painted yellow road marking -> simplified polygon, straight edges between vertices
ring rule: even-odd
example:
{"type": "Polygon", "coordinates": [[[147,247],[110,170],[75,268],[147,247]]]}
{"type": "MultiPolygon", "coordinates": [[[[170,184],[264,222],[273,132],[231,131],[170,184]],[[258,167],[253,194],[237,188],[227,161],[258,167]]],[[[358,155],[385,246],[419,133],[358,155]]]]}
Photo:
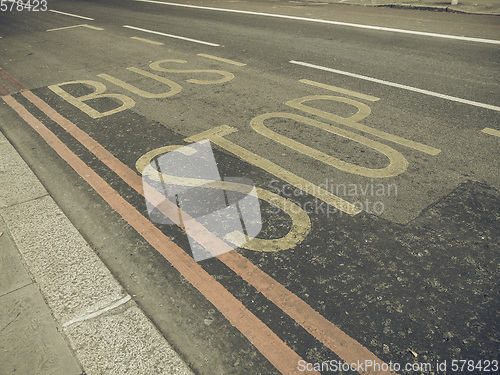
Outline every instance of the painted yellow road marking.
{"type": "Polygon", "coordinates": [[[343,94],[359,98],[360,99],[371,101],[376,101],[380,100],[380,98],[373,96],[364,94],[346,89],[337,87],[332,85],[324,84],[319,82],[313,81],[306,79],[300,79],[299,82],[310,85],[325,89],[343,94]]]}
{"type": "MultiPolygon", "coordinates": [[[[100,82],[88,80],[79,80],[48,86],[52,91],[93,118],[99,118],[117,113],[127,109],[132,108],[135,104],[134,100],[122,94],[103,94],[106,90],[106,86],[100,82]],[[121,102],[121,106],[112,110],[104,112],[99,112],[83,102],[103,97],[114,98],[121,102]],[[85,84],[95,87],[94,93],[80,97],[74,97],[60,87],[69,84],[85,84]]],[[[162,76],[134,67],[130,67],[126,69],[166,84],[171,90],[165,93],[154,93],[148,92],[112,76],[103,73],[97,76],[119,86],[139,96],[146,98],[166,98],[177,94],[182,91],[182,86],[162,76]]],[[[167,59],[154,62],[149,65],[155,71],[174,73],[195,73],[216,74],[223,77],[216,80],[210,80],[186,79],[187,82],[207,85],[224,83],[234,79],[234,75],[228,71],[209,69],[203,70],[187,69],[189,70],[171,69],[166,69],[160,65],[164,63],[185,63],[188,61],[167,59]]],[[[49,31],[61,30],[78,27],[87,27],[92,29],[103,30],[89,25],[76,25],[57,29],[46,30],[49,31]]]]}
{"type": "MultiPolygon", "coordinates": [[[[320,95],[308,96],[291,100],[285,103],[286,105],[323,118],[364,132],[392,142],[432,155],[436,155],[442,151],[436,148],[419,143],[364,125],[357,122],[362,120],[372,113],[370,107],[363,103],[347,98],[334,96],[320,95]],[[327,100],[345,103],[358,108],[358,112],[350,117],[344,118],[322,110],[308,106],[302,103],[315,100],[327,100]]],[[[355,93],[356,94],[364,95],[365,94],[355,93]]],[[[323,124],[327,127],[329,125],[323,124]]]]}
{"type": "Polygon", "coordinates": [[[159,42],[143,38],[137,37],[129,37],[132,39],[144,42],[151,44],[158,45],[164,45],[164,43],[159,42]]]}
{"type": "MultiPolygon", "coordinates": [[[[310,218],[302,208],[286,198],[272,192],[268,190],[256,187],[256,191],[257,197],[282,210],[291,218],[292,223],[289,231],[284,237],[273,239],[266,239],[254,238],[240,247],[255,251],[266,252],[274,252],[289,249],[295,247],[305,239],[310,232],[311,228],[310,218]]],[[[215,189],[223,189],[245,193],[249,193],[247,185],[224,181],[210,181],[201,179],[180,177],[162,174],[152,168],[150,165],[151,160],[157,156],[183,147],[179,145],[171,145],[152,150],[140,157],[136,163],[136,167],[137,171],[151,179],[158,181],[162,181],[167,180],[173,183],[188,186],[198,186],[202,184],[205,187],[211,187],[215,189]]],[[[193,136],[199,140],[208,139],[202,134],[208,134],[206,132],[193,136]]]]}
{"type": "Polygon", "coordinates": [[[76,25],[52,29],[45,30],[49,32],[54,31],[56,31],[68,29],[79,27],[83,27],[95,30],[97,30],[101,31],[105,29],[85,24],[79,24],[81,25],[76,25]]]}
{"type": "Polygon", "coordinates": [[[232,73],[226,71],[209,69],[202,70],[198,69],[189,69],[185,70],[175,69],[168,69],[161,66],[163,64],[168,63],[172,63],[183,64],[188,62],[184,60],[170,59],[166,59],[151,63],[150,68],[157,71],[171,73],[207,73],[220,75],[224,78],[218,80],[206,81],[208,80],[189,79],[185,80],[190,83],[199,84],[218,84],[227,82],[235,78],[232,73]]]}
{"type": "Polygon", "coordinates": [[[243,232],[239,231],[234,231],[229,233],[224,236],[224,239],[239,247],[238,243],[239,244],[243,244],[247,242],[248,240],[248,236],[246,236],[243,232]]]}
{"type": "Polygon", "coordinates": [[[186,142],[195,142],[207,139],[237,156],[243,160],[260,168],[268,172],[326,203],[331,206],[336,208],[350,215],[355,215],[362,211],[354,205],[334,195],[328,191],[313,184],[309,181],[296,175],[291,172],[264,158],[243,148],[223,137],[237,131],[238,130],[227,125],[223,125],[218,127],[211,129],[185,139],[186,142]]]}
{"type": "Polygon", "coordinates": [[[250,126],[258,133],[274,141],[319,161],[343,171],[369,177],[377,178],[394,177],[406,171],[408,163],[406,159],[401,153],[386,145],[349,131],[302,116],[290,113],[280,112],[275,112],[257,116],[251,120],[250,126]],[[307,124],[326,131],[333,134],[349,139],[371,148],[385,155],[389,160],[389,165],[380,169],[374,169],[361,166],[346,162],[296,141],[271,130],[264,125],[264,120],[272,118],[282,118],[307,124]]]}
{"type": "Polygon", "coordinates": [[[168,152],[177,150],[179,148],[184,147],[180,145],[169,145],[152,150],[146,153],[139,158],[136,163],[136,170],[142,175],[145,169],[150,163],[153,158],[160,155],[168,152]]]}
{"type": "Polygon", "coordinates": [[[500,137],[500,131],[498,130],[486,127],[481,131],[487,134],[495,136],[500,137]]]}
{"type": "Polygon", "coordinates": [[[170,97],[177,94],[182,91],[182,86],[181,86],[175,82],[168,79],[138,68],[131,67],[126,69],[150,78],[165,84],[170,87],[170,91],[163,93],[153,93],[145,91],[134,86],[117,78],[111,76],[107,74],[98,74],[98,77],[102,78],[119,86],[139,96],[146,98],[165,98],[170,97]]]}
{"type": "Polygon", "coordinates": [[[47,87],[68,102],[84,112],[94,119],[99,118],[120,112],[124,110],[132,108],[135,104],[134,100],[122,94],[103,94],[106,90],[106,86],[100,82],[88,80],[80,80],[78,81],[71,81],[49,86],[47,87]],[[100,112],[92,108],[83,102],[98,98],[111,98],[116,99],[122,103],[122,105],[112,110],[104,112],[100,112]],[[69,84],[85,84],[94,87],[95,91],[92,93],[79,97],[75,97],[64,90],[60,87],[69,84]]]}
{"type": "Polygon", "coordinates": [[[235,61],[228,59],[215,56],[203,53],[199,53],[198,56],[223,62],[237,66],[246,66],[247,64],[235,61]]]}

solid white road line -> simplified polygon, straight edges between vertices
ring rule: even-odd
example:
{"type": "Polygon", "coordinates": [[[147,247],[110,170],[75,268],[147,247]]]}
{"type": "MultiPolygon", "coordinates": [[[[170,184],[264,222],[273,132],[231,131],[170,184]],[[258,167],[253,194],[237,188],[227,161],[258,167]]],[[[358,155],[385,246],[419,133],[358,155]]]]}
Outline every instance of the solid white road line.
{"type": "Polygon", "coordinates": [[[443,38],[485,43],[500,44],[500,40],[495,40],[479,38],[433,33],[416,31],[401,29],[375,26],[351,23],[327,20],[309,18],[276,14],[239,10],[200,6],[167,2],[151,0],[136,0],[134,1],[181,7],[225,12],[263,16],[288,19],[312,22],[359,28],[391,32],[418,35],[423,36],[443,38]]]}
{"type": "Polygon", "coordinates": [[[69,13],[53,10],[48,10],[51,12],[64,15],[78,18],[82,19],[89,20],[93,21],[94,19],[92,18],[81,16],[69,13]]]}
{"type": "Polygon", "coordinates": [[[203,41],[175,35],[154,31],[136,27],[125,25],[123,27],[131,29],[145,32],[153,34],[160,35],[173,38],[189,41],[197,43],[217,47],[221,45],[217,44],[203,41]]]}
{"type": "Polygon", "coordinates": [[[414,87],[383,80],[362,75],[339,70],[325,67],[304,62],[297,61],[291,60],[290,63],[303,66],[334,73],[352,77],[390,86],[411,91],[444,99],[457,102],[474,106],[488,109],[496,111],[500,111],[500,107],[483,103],[473,101],[439,93],[414,87]]]}

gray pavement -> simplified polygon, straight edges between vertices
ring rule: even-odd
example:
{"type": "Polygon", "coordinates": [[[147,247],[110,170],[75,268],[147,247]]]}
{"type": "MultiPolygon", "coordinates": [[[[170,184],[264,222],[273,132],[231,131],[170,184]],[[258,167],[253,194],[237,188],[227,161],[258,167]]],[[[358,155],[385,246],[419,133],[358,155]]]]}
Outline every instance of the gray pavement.
{"type": "Polygon", "coordinates": [[[54,201],[8,140],[0,132],[0,274],[0,374],[88,374],[174,374],[185,375],[193,373],[113,276],[54,201]]]}
{"type": "Polygon", "coordinates": [[[456,4],[451,0],[395,0],[397,1],[391,0],[302,0],[305,1],[319,3],[332,3],[347,4],[367,6],[378,6],[427,10],[465,13],[480,14],[500,15],[500,1],[496,0],[457,0],[456,4]]]}

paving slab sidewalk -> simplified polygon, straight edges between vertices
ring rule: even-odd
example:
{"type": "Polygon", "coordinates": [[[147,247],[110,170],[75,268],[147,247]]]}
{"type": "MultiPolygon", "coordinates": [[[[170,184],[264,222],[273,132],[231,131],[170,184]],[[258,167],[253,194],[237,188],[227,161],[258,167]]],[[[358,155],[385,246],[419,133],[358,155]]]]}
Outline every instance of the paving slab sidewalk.
{"type": "Polygon", "coordinates": [[[0,364],[0,374],[59,374],[63,375],[94,374],[168,374],[191,375],[191,371],[113,276],[54,201],[8,140],[0,132],[0,364]]]}
{"type": "Polygon", "coordinates": [[[452,0],[300,0],[303,1],[317,3],[332,3],[347,4],[369,6],[380,6],[426,10],[454,12],[477,14],[500,15],[500,0],[458,0],[458,4],[452,4],[452,0]]]}

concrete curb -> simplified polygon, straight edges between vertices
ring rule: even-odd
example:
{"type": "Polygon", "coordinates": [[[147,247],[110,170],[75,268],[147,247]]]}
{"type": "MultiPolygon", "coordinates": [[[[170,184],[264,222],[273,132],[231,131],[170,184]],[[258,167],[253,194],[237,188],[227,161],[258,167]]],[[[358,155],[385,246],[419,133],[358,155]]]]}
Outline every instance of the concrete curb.
{"type": "Polygon", "coordinates": [[[466,14],[489,15],[496,16],[500,16],[500,4],[494,6],[490,6],[485,4],[480,4],[481,0],[475,2],[468,0],[464,3],[464,0],[459,0],[459,5],[452,5],[450,0],[448,3],[444,2],[438,3],[433,0],[429,0],[415,1],[415,5],[408,1],[404,2],[379,0],[302,0],[306,2],[322,4],[320,3],[339,4],[372,7],[381,7],[430,11],[466,14]]]}
{"type": "Polygon", "coordinates": [[[478,11],[468,11],[449,6],[427,6],[423,5],[401,4],[386,4],[384,5],[367,5],[365,6],[381,7],[402,9],[406,9],[421,10],[439,12],[456,13],[465,14],[488,15],[496,16],[500,15],[500,12],[498,13],[478,11]]]}
{"type": "Polygon", "coordinates": [[[8,140],[0,132],[0,225],[0,231],[5,231],[2,241],[9,240],[10,252],[6,261],[7,244],[1,250],[2,267],[13,267],[17,270],[4,277],[17,278],[15,282],[5,281],[6,288],[0,289],[1,306],[0,311],[0,342],[10,342],[0,354],[0,362],[8,364],[13,371],[26,367],[27,362],[35,368],[41,363],[49,364],[47,368],[39,369],[38,374],[77,374],[82,371],[87,374],[171,374],[188,375],[192,372],[152,323],[126,292],[60,209],[8,140]],[[38,331],[40,342],[52,342],[57,339],[57,350],[35,345],[30,359],[18,354],[28,345],[22,332],[33,331],[34,324],[45,327],[38,331]],[[44,310],[43,319],[30,315],[36,303],[36,310],[44,310]]]}

